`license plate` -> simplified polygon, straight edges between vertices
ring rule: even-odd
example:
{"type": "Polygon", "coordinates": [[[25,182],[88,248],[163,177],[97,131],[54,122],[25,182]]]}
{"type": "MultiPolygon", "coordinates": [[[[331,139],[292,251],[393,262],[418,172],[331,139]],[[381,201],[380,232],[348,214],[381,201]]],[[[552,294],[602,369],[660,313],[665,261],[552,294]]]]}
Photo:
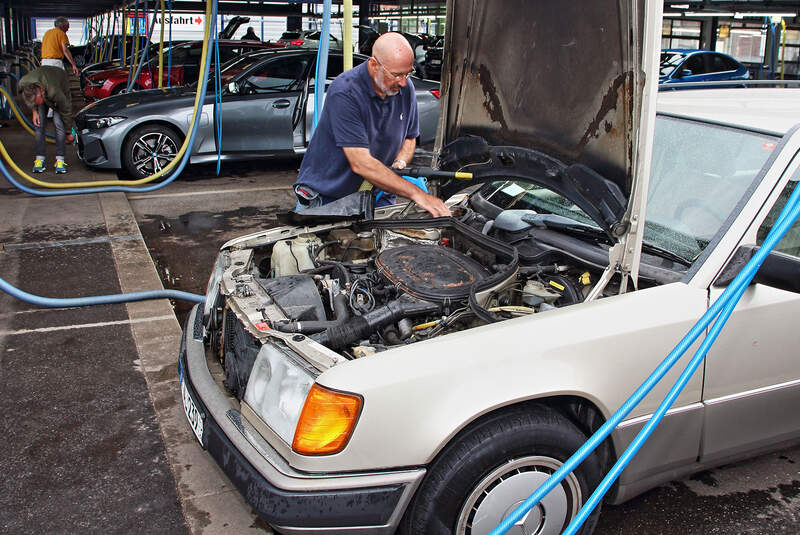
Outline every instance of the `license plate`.
{"type": "Polygon", "coordinates": [[[181,381],[182,398],[184,410],[189,423],[196,437],[202,446],[203,424],[203,417],[199,410],[196,407],[185,385],[184,381],[181,381]]]}
{"type": "Polygon", "coordinates": [[[441,64],[441,60],[438,60],[434,59],[429,62],[433,65],[437,65],[441,64]]]}

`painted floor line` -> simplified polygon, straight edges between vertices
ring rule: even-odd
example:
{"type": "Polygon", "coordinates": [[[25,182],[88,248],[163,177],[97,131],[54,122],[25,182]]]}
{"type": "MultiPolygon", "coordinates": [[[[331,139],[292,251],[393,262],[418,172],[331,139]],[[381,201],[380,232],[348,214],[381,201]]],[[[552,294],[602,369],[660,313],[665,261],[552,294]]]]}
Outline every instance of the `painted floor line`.
{"type": "Polygon", "coordinates": [[[130,324],[134,324],[175,319],[175,315],[164,315],[146,318],[132,319],[93,323],[58,326],[29,329],[25,329],[14,331],[0,331],[0,336],[9,336],[59,331],[65,330],[91,328],[122,325],[130,324]]]}
{"type": "Polygon", "coordinates": [[[157,194],[149,195],[136,195],[128,196],[128,201],[146,200],[151,199],[175,197],[195,196],[204,195],[215,195],[235,193],[243,193],[259,191],[291,190],[292,185],[285,185],[283,186],[269,186],[234,189],[225,189],[205,191],[157,194]]]}
{"type": "Polygon", "coordinates": [[[123,235],[121,236],[104,236],[93,238],[82,238],[69,240],[40,242],[14,243],[3,245],[3,249],[7,251],[45,248],[92,244],[113,242],[122,241],[130,241],[142,239],[140,235],[123,235]]]}

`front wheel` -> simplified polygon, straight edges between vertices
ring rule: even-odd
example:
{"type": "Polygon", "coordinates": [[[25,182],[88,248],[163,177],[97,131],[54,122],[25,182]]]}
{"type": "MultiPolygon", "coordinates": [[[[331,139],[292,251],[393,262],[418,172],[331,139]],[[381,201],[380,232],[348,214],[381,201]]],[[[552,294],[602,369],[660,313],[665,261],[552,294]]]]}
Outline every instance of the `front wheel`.
{"type": "MultiPolygon", "coordinates": [[[[531,494],[585,442],[586,437],[569,419],[545,405],[515,409],[488,417],[469,429],[445,448],[432,465],[402,521],[401,534],[429,534],[486,535],[493,529],[531,494]]],[[[601,467],[596,455],[592,454],[508,532],[521,535],[559,535],[575,516],[601,478],[601,467]]],[[[599,506],[587,520],[579,533],[586,535],[592,532],[599,516],[599,506]]]]}
{"type": "Polygon", "coordinates": [[[134,130],[123,145],[122,162],[126,172],[136,178],[145,178],[163,169],[176,156],[181,144],[181,138],[173,129],[162,125],[145,125],[134,130]]]}

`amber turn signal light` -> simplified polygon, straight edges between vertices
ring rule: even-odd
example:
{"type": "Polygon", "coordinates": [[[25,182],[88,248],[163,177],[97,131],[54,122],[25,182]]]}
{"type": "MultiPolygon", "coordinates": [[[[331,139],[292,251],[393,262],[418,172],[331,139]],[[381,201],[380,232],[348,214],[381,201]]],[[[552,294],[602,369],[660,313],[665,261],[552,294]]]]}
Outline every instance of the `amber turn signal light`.
{"type": "Polygon", "coordinates": [[[308,455],[321,455],[337,453],[343,449],[349,439],[359,415],[362,403],[361,397],[355,395],[338,392],[325,388],[315,383],[310,390],[308,394],[297,424],[292,445],[292,449],[298,453],[308,455]]]}

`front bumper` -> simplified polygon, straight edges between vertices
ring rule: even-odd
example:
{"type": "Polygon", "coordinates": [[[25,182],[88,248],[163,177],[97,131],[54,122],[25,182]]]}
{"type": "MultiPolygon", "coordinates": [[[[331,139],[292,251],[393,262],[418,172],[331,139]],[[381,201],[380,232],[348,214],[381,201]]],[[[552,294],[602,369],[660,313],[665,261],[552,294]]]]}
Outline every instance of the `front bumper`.
{"type": "Polygon", "coordinates": [[[316,533],[323,534],[348,533],[393,533],[424,474],[424,469],[401,470],[392,472],[311,474],[294,470],[241,415],[213,379],[206,363],[205,348],[202,339],[202,315],[195,305],[184,329],[179,360],[181,378],[203,419],[202,444],[258,514],[282,533],[316,533]]]}

